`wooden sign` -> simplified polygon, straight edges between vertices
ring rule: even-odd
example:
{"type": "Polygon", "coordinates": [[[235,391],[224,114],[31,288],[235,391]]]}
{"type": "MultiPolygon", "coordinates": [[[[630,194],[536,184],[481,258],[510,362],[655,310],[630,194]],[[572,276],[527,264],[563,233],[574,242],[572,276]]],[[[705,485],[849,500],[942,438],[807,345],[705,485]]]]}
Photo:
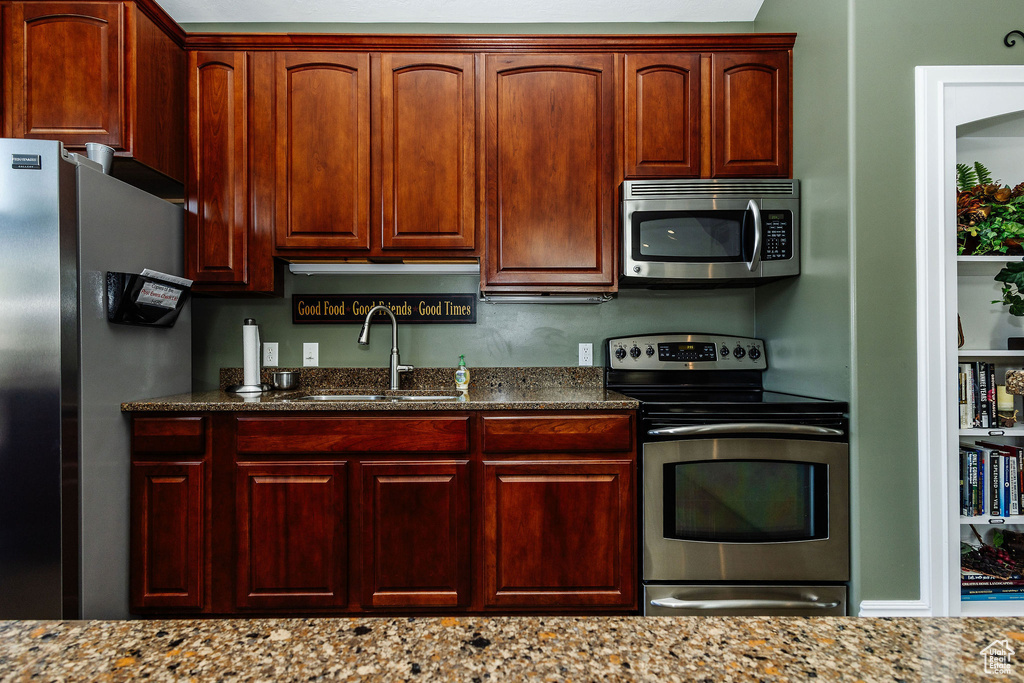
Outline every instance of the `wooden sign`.
{"type": "MultiPolygon", "coordinates": [[[[398,322],[403,324],[412,323],[472,324],[476,322],[476,294],[294,294],[292,298],[293,324],[362,323],[370,309],[376,305],[384,305],[394,314],[398,322]]],[[[385,312],[376,312],[373,322],[384,322],[389,320],[385,312]]]]}

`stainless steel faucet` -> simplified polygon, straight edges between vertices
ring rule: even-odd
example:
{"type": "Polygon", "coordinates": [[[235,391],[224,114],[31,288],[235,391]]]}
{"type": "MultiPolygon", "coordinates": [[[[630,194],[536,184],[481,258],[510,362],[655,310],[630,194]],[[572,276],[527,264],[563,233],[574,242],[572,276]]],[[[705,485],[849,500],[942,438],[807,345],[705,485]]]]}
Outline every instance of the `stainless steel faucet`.
{"type": "Polygon", "coordinates": [[[358,338],[358,344],[368,346],[371,320],[377,311],[384,311],[390,319],[392,327],[392,345],[390,357],[390,390],[399,390],[399,374],[413,370],[413,366],[400,364],[397,336],[397,321],[394,315],[386,306],[376,305],[368,311],[358,338]]]}

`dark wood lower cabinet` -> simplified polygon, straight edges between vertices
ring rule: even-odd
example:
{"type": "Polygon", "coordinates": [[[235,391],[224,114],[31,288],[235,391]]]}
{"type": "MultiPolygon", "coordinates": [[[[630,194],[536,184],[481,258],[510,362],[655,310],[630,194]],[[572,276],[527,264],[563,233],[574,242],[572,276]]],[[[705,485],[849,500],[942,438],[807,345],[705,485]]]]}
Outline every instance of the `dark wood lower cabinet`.
{"type": "Polygon", "coordinates": [[[205,528],[203,509],[204,497],[204,464],[200,462],[142,462],[133,464],[131,475],[132,502],[131,601],[135,608],[157,607],[176,609],[198,609],[202,608],[205,528]]]}
{"type": "Polygon", "coordinates": [[[131,609],[145,615],[169,614],[538,613],[628,613],[636,609],[635,415],[630,411],[429,412],[344,414],[277,413],[269,415],[219,413],[133,416],[131,609]]]}
{"type": "Polygon", "coordinates": [[[243,608],[262,608],[343,607],[347,602],[347,584],[346,463],[258,464],[242,463],[237,466],[236,483],[236,538],[238,547],[237,606],[243,608]]]}
{"type": "Polygon", "coordinates": [[[469,603],[470,581],[470,500],[468,461],[453,462],[400,462],[366,463],[361,465],[361,508],[362,582],[361,599],[363,606],[376,608],[419,607],[466,607],[469,603]]]}
{"type": "Polygon", "coordinates": [[[635,599],[634,503],[632,465],[629,461],[576,460],[549,462],[484,462],[483,467],[483,562],[485,601],[488,606],[523,607],[630,607],[635,599]]]}

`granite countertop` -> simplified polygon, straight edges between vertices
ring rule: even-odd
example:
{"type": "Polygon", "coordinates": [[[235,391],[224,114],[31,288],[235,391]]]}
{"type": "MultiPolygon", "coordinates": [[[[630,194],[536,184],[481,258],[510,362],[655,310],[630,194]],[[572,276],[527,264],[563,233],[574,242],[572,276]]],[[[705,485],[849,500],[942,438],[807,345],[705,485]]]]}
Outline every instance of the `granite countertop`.
{"type": "MultiPolygon", "coordinates": [[[[240,395],[226,392],[223,388],[242,381],[240,369],[221,370],[220,389],[125,402],[121,407],[124,412],[165,411],[338,411],[481,410],[617,410],[638,408],[639,402],[622,394],[604,389],[602,368],[480,368],[474,370],[469,391],[461,396],[454,386],[451,369],[444,368],[417,369],[402,378],[402,391],[388,391],[387,369],[317,368],[294,368],[300,373],[299,388],[289,391],[273,391],[252,395],[240,395]],[[303,395],[358,394],[384,395],[387,400],[339,401],[301,400],[303,395]],[[401,400],[399,396],[435,396],[439,395],[458,397],[438,400],[401,400]]],[[[270,382],[271,370],[263,370],[262,381],[270,382]]]]}
{"type": "Polygon", "coordinates": [[[380,681],[658,681],[881,681],[1022,680],[1024,671],[1024,618],[907,618],[891,619],[844,617],[802,618],[734,617],[404,617],[223,620],[152,620],[73,622],[0,622],[0,681],[56,680],[380,681]],[[986,657],[1002,647],[1023,654],[1003,660],[986,657]],[[1008,673],[988,673],[986,667],[1005,666],[1008,673]]]}

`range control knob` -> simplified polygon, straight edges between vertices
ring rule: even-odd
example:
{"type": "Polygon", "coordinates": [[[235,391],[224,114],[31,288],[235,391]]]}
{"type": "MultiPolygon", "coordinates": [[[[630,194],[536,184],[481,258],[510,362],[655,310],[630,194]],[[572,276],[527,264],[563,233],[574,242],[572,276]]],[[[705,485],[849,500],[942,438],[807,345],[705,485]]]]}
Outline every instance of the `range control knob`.
{"type": "Polygon", "coordinates": [[[760,350],[757,346],[752,346],[749,350],[749,357],[753,360],[757,360],[762,355],[760,350]]]}
{"type": "Polygon", "coordinates": [[[648,345],[646,349],[646,355],[649,357],[653,356],[655,352],[654,348],[652,345],[648,345]]]}
{"type": "Polygon", "coordinates": [[[730,355],[730,351],[728,347],[727,346],[723,344],[720,349],[719,352],[722,357],[727,357],[730,355]]]}
{"type": "Polygon", "coordinates": [[[741,346],[737,345],[733,350],[733,354],[736,359],[742,359],[746,354],[745,350],[741,346]]]}
{"type": "Polygon", "coordinates": [[[635,359],[640,357],[641,353],[641,349],[637,346],[634,345],[630,350],[630,356],[635,359]]]}
{"type": "Polygon", "coordinates": [[[614,354],[617,359],[621,360],[625,358],[626,354],[626,349],[620,347],[615,350],[614,354]]]}

